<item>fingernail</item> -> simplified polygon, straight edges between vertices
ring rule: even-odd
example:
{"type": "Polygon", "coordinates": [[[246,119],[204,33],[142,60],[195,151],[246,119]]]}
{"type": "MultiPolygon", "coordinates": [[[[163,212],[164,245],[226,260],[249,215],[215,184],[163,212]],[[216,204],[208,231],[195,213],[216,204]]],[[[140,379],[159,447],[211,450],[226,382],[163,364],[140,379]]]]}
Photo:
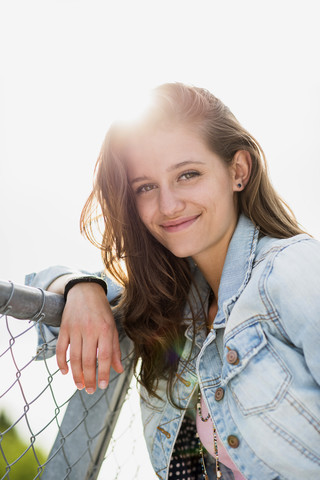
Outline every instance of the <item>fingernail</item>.
{"type": "Polygon", "coordinates": [[[99,384],[99,388],[102,389],[106,389],[108,385],[109,384],[105,381],[100,381],[99,384]]]}
{"type": "Polygon", "coordinates": [[[80,390],[82,390],[84,387],[82,383],[76,383],[76,387],[80,390]]]}
{"type": "Polygon", "coordinates": [[[66,369],[62,369],[60,370],[63,375],[67,374],[67,370],[66,369]]]}
{"type": "Polygon", "coordinates": [[[86,388],[86,392],[89,394],[93,394],[94,393],[94,389],[90,387],[91,388],[86,388]]]}

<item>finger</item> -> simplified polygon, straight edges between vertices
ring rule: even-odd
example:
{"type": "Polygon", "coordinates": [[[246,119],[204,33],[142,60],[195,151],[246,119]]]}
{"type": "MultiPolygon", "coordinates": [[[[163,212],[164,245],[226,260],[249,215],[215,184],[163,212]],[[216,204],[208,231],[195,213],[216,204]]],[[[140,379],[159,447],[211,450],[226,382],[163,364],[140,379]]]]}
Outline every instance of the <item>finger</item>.
{"type": "Polygon", "coordinates": [[[64,374],[64,375],[68,373],[68,365],[66,359],[66,354],[69,344],[70,340],[69,336],[64,330],[60,330],[60,331],[56,347],[56,357],[58,366],[62,374],[64,374]]]}
{"type": "Polygon", "coordinates": [[[118,373],[122,373],[124,370],[124,368],[121,361],[121,351],[120,347],[118,333],[116,329],[113,338],[113,340],[112,357],[111,364],[114,370],[118,373]]]}
{"type": "Polygon", "coordinates": [[[104,389],[108,386],[109,382],[112,357],[112,342],[109,334],[104,334],[100,335],[98,346],[98,382],[99,388],[104,389]]]}
{"type": "Polygon", "coordinates": [[[79,390],[83,389],[85,384],[84,381],[82,367],[82,339],[80,334],[74,334],[70,341],[70,361],[72,372],[73,378],[76,385],[79,390]]]}
{"type": "Polygon", "coordinates": [[[84,382],[85,387],[87,393],[91,394],[95,392],[96,386],[96,373],[97,345],[97,341],[90,336],[84,337],[83,341],[82,352],[82,366],[84,382]]]}

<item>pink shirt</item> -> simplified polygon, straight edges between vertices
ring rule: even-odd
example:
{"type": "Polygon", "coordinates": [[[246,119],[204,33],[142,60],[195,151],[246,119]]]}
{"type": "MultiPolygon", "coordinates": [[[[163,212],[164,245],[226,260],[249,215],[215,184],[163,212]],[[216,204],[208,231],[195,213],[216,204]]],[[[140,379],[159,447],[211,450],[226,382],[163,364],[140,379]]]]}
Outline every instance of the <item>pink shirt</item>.
{"type": "MultiPolygon", "coordinates": [[[[211,417],[205,422],[202,421],[200,417],[198,411],[197,413],[196,424],[199,437],[203,445],[210,454],[215,458],[214,448],[213,443],[213,426],[211,417]]],[[[219,461],[232,470],[235,480],[246,480],[236,467],[222,443],[218,435],[217,436],[217,442],[219,461]]],[[[206,418],[208,414],[208,410],[201,396],[201,413],[203,418],[206,418]]]]}

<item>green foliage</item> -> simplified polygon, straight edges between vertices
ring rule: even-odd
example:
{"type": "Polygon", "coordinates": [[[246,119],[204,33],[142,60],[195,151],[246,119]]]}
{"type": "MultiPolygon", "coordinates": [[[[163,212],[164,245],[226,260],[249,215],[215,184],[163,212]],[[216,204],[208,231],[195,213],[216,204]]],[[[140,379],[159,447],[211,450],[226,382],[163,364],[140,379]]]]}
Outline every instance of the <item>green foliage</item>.
{"type": "Polygon", "coordinates": [[[34,449],[22,439],[20,438],[16,428],[11,428],[7,433],[3,433],[11,426],[11,423],[5,415],[6,414],[0,412],[0,478],[4,478],[12,480],[30,480],[36,477],[39,471],[38,468],[39,467],[38,463],[43,464],[46,460],[46,455],[42,450],[34,446],[34,449]],[[7,471],[7,466],[17,460],[22,455],[24,456],[11,466],[9,471],[6,477],[4,477],[7,471]]]}

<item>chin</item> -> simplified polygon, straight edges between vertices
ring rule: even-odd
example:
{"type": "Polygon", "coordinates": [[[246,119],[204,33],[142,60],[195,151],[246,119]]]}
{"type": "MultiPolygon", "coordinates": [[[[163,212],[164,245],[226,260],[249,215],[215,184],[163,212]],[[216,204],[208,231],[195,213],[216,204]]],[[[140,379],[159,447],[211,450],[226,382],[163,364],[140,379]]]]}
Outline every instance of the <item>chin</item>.
{"type": "Polygon", "coordinates": [[[191,257],[196,253],[194,249],[183,247],[184,248],[179,247],[173,248],[168,247],[170,246],[164,245],[173,255],[179,258],[184,258],[191,257]]]}

